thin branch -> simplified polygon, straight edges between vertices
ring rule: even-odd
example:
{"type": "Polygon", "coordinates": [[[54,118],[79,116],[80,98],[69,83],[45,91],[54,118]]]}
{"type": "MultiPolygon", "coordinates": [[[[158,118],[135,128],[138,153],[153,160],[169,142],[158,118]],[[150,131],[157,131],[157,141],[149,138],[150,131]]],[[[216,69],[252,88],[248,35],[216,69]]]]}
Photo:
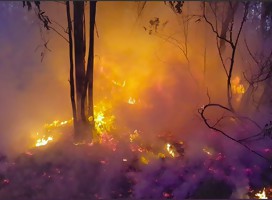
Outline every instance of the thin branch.
{"type": "Polygon", "coordinates": [[[59,32],[53,27],[52,26],[48,26],[48,27],[58,34],[60,36],[67,42],[69,43],[69,40],[59,32]]]}
{"type": "Polygon", "coordinates": [[[247,43],[246,38],[244,38],[244,42],[247,50],[249,54],[253,60],[258,66],[259,64],[259,63],[255,57],[250,50],[247,43]]]}
{"type": "Polygon", "coordinates": [[[221,130],[213,126],[212,126],[208,123],[208,119],[205,116],[205,112],[207,108],[212,107],[218,107],[233,113],[232,110],[231,110],[228,108],[219,104],[212,104],[210,103],[203,106],[203,107],[198,110],[198,111],[207,127],[215,131],[220,133],[229,139],[241,145],[251,152],[268,162],[270,164],[271,164],[271,160],[270,160],[248,146],[239,140],[236,139],[228,135],[228,134],[221,130]]]}
{"type": "Polygon", "coordinates": [[[56,21],[54,20],[50,20],[59,26],[64,32],[68,34],[68,28],[65,28],[60,24],[56,21]]]}

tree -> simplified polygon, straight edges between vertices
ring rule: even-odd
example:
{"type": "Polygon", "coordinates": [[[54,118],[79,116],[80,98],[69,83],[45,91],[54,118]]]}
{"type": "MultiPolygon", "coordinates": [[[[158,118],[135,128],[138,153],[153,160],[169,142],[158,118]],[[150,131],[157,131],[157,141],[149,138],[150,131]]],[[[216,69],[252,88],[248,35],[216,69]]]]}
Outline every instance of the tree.
{"type": "MultiPolygon", "coordinates": [[[[40,9],[40,1],[34,1],[35,5],[38,9],[37,15],[47,30],[52,30],[56,32],[66,40],[69,44],[70,77],[70,97],[71,101],[74,127],[75,142],[83,142],[92,138],[94,130],[93,92],[93,79],[94,57],[94,33],[96,10],[96,1],[90,1],[89,4],[90,8],[89,13],[90,20],[89,21],[89,44],[88,59],[87,66],[85,61],[86,51],[86,32],[85,25],[86,27],[85,14],[85,1],[77,1],[73,2],[73,14],[74,18],[73,25],[70,12],[70,1],[65,2],[68,27],[68,39],[57,31],[50,25],[51,23],[49,17],[44,14],[45,12],[40,9]]],[[[33,7],[30,1],[23,1],[23,6],[27,5],[29,10],[33,7]]]]}

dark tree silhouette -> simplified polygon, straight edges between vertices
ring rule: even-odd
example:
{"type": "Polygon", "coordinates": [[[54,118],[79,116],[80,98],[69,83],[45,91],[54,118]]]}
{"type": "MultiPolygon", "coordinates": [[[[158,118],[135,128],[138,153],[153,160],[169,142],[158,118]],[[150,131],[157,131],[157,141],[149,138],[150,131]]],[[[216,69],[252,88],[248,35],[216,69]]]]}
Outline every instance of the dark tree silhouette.
{"type": "MultiPolygon", "coordinates": [[[[69,51],[70,73],[69,79],[70,85],[70,95],[72,108],[74,127],[75,142],[83,142],[92,138],[92,136],[94,129],[94,121],[93,98],[93,79],[94,57],[94,31],[95,25],[96,5],[96,1],[89,1],[90,8],[89,17],[90,17],[89,24],[90,29],[89,32],[89,49],[87,66],[85,61],[86,51],[86,47],[85,10],[85,1],[73,1],[73,14],[74,18],[72,22],[70,11],[70,4],[68,0],[65,4],[66,9],[68,28],[65,32],[68,33],[68,39],[54,28],[50,19],[41,9],[39,1],[33,1],[38,10],[37,15],[39,19],[42,23],[45,29],[54,31],[66,41],[69,43],[69,51]],[[88,118],[92,119],[90,124],[88,118]],[[88,93],[88,101],[86,100],[88,93]]],[[[29,11],[32,9],[32,2],[28,1],[23,1],[23,6],[27,6],[29,11]]]]}

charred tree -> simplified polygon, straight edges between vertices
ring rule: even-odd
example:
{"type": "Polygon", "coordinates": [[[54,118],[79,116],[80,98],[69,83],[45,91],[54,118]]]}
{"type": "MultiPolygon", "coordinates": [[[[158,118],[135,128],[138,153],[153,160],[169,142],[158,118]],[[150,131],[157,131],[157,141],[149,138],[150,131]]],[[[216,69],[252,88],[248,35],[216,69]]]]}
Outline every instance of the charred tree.
{"type": "Polygon", "coordinates": [[[86,112],[88,112],[88,116],[91,117],[91,129],[94,130],[94,121],[93,100],[93,81],[94,61],[94,33],[95,25],[96,5],[96,1],[90,1],[89,3],[90,7],[89,20],[90,24],[89,29],[89,50],[88,57],[87,68],[84,81],[84,85],[83,90],[81,102],[81,117],[84,122],[86,122],[87,121],[86,116],[86,112]],[[88,101],[86,101],[87,94],[88,92],[88,101]],[[87,110],[86,107],[86,103],[87,105],[87,110]]]}
{"type": "Polygon", "coordinates": [[[86,121],[85,111],[81,109],[81,103],[85,101],[84,92],[85,69],[85,30],[84,25],[85,27],[84,16],[84,2],[82,1],[76,1],[72,4],[74,4],[74,41],[75,47],[74,45],[75,67],[75,73],[76,91],[76,95],[77,117],[77,121],[74,121],[75,131],[75,141],[80,142],[84,140],[88,137],[88,125],[86,121]]]}
{"type": "MultiPolygon", "coordinates": [[[[75,67],[75,71],[76,91],[76,96],[77,106],[79,109],[83,93],[83,89],[85,74],[85,56],[84,29],[84,2],[80,1],[76,1],[72,4],[74,4],[74,45],[75,67]]],[[[78,109],[77,117],[80,118],[81,116],[81,111],[82,110],[78,109]]]]}
{"type": "Polygon", "coordinates": [[[69,1],[66,1],[66,10],[68,26],[69,44],[69,52],[70,70],[70,81],[69,79],[70,85],[70,96],[72,108],[72,112],[74,121],[77,121],[77,113],[75,99],[74,79],[74,69],[73,52],[73,48],[72,31],[72,25],[70,11],[70,5],[69,1]]]}

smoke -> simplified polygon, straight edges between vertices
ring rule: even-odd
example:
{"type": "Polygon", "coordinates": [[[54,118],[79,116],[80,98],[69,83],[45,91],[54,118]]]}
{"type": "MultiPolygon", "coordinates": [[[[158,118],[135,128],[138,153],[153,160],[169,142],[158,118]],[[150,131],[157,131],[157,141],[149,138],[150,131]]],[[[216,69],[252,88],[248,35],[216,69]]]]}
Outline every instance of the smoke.
{"type": "MultiPolygon", "coordinates": [[[[61,139],[50,147],[31,150],[34,155],[23,154],[18,157],[13,167],[11,160],[0,161],[2,166],[9,165],[10,171],[3,169],[3,173],[11,183],[0,192],[0,197],[7,198],[12,192],[13,198],[24,197],[37,199],[114,198],[128,197],[143,198],[177,198],[245,198],[250,186],[263,187],[269,180],[263,181],[263,172],[269,170],[265,161],[251,153],[243,147],[220,134],[208,129],[199,115],[198,109],[210,101],[227,105],[227,79],[218,55],[215,36],[208,25],[196,18],[188,20],[187,15],[201,15],[200,2],[185,2],[183,15],[176,15],[162,2],[148,2],[141,16],[137,16],[137,2],[98,2],[96,24],[99,37],[95,38],[95,60],[94,103],[106,102],[110,104],[112,113],[115,117],[114,143],[81,147],[71,145],[72,130],[67,130],[61,139]],[[185,154],[181,159],[159,159],[150,154],[146,156],[150,163],[146,165],[139,161],[143,154],[130,151],[129,134],[135,131],[139,133],[143,143],[156,149],[161,149],[166,142],[184,141],[185,154]],[[158,30],[149,34],[150,21],[157,17],[161,21],[158,30]],[[167,134],[171,135],[172,139],[164,139],[167,134]]],[[[0,24],[0,67],[1,102],[0,141],[2,154],[17,154],[27,149],[31,135],[45,123],[58,119],[71,119],[68,76],[69,72],[67,43],[52,31],[47,32],[42,28],[34,12],[23,8],[20,2],[0,3],[3,11],[0,15],[4,22],[0,24]],[[44,48],[44,42],[48,40],[48,49],[44,48]]],[[[258,31],[253,31],[254,24],[246,23],[237,51],[233,78],[238,77],[245,89],[250,88],[243,77],[242,72],[249,73],[257,69],[249,55],[243,43],[246,37],[250,48],[257,52],[268,49],[267,41],[262,41],[258,31]]],[[[233,95],[233,104],[244,116],[249,116],[263,127],[269,120],[271,108],[267,105],[261,105],[261,112],[256,112],[251,95],[247,93],[233,95]]],[[[235,120],[229,118],[223,120],[218,126],[234,138],[242,138],[257,134],[260,129],[253,123],[248,120],[235,120]]],[[[60,2],[42,2],[42,8],[51,19],[66,27],[65,8],[60,2]]],[[[251,148],[268,156],[272,141],[263,140],[249,143],[251,148]]],[[[206,112],[210,122],[214,123],[223,115],[231,115],[216,107],[206,112]]],[[[225,58],[230,57],[230,49],[226,47],[225,58]]],[[[240,21],[241,17],[239,12],[234,20],[240,21]]],[[[55,24],[61,32],[63,29],[55,24]]],[[[235,26],[234,32],[240,28],[235,26]]],[[[262,92],[254,94],[261,96],[262,92]]]]}

